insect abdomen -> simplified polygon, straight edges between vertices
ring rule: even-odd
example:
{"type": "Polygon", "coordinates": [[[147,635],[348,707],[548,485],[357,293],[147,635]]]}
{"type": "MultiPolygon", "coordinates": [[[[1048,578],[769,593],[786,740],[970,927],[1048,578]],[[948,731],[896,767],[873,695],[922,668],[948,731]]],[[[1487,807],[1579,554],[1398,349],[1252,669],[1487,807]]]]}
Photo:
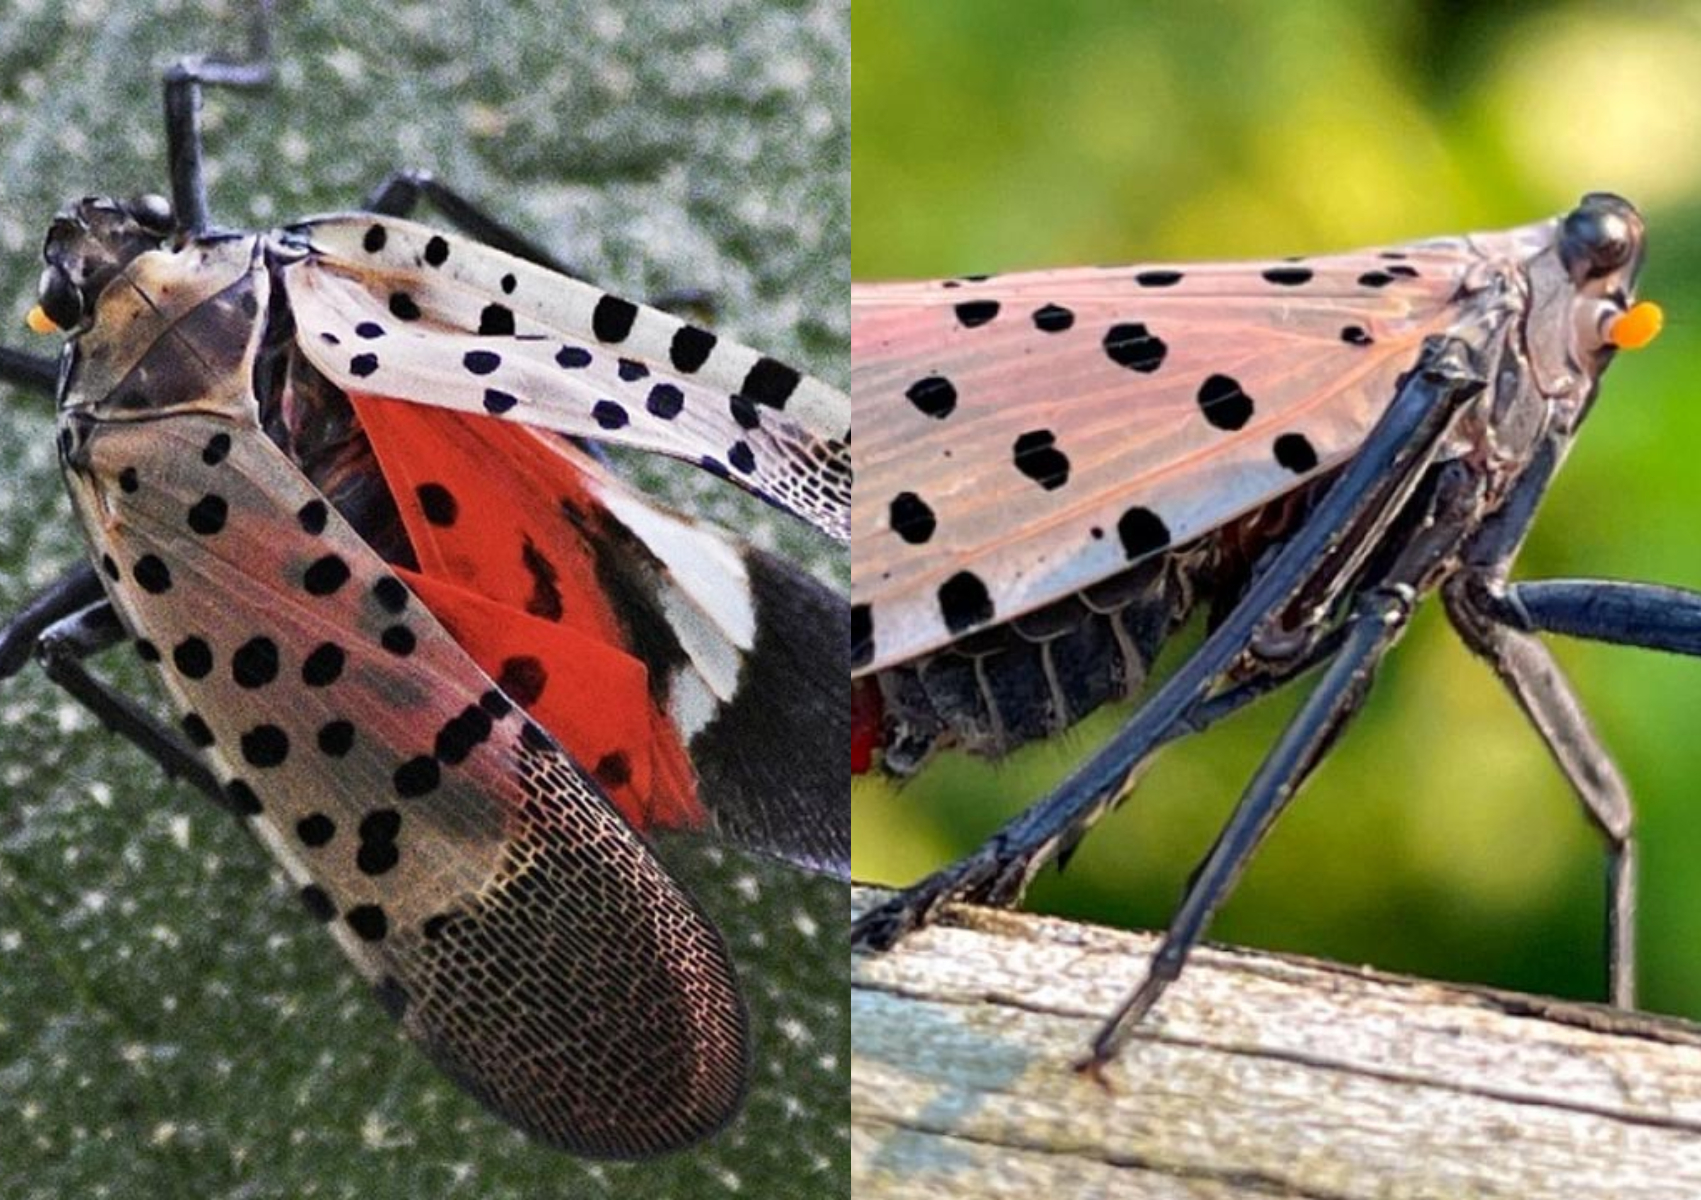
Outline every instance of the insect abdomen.
{"type": "Polygon", "coordinates": [[[915,773],[933,751],[952,745],[985,757],[999,757],[1026,743],[1057,734],[1108,702],[1128,697],[1143,686],[1151,662],[1172,630],[1185,620],[1191,604],[1182,555],[1154,558],[1095,586],[878,675],[886,727],[883,764],[898,776],[915,773]]]}

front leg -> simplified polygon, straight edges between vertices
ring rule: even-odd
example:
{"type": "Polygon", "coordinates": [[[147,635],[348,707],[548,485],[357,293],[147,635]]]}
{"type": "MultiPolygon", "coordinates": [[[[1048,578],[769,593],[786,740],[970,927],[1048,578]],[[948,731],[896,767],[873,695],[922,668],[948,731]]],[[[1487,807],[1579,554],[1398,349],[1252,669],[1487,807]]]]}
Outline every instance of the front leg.
{"type": "MultiPolygon", "coordinates": [[[[50,679],[90,710],[108,729],[127,739],[149,756],[171,777],[184,779],[224,808],[232,807],[220,783],[185,736],[172,731],[133,699],[120,693],[89,671],[84,660],[128,639],[92,568],[82,563],[33,598],[0,631],[0,680],[16,673],[33,653],[50,679]]],[[[192,736],[197,730],[190,725],[185,733],[192,736]]]]}
{"type": "MultiPolygon", "coordinates": [[[[1487,661],[1528,718],[1566,778],[1604,842],[1608,860],[1607,945],[1609,994],[1614,1005],[1631,1009],[1635,1001],[1636,848],[1632,830],[1633,818],[1629,789],[1559,665],[1533,631],[1542,627],[1512,615],[1525,611],[1516,598],[1521,587],[1542,585],[1502,585],[1493,573],[1467,570],[1449,581],[1442,594],[1448,615],[1468,647],[1487,661]]],[[[1597,623],[1591,626],[1603,640],[1625,640],[1655,627],[1651,625],[1619,626],[1610,631],[1597,623]],[[1614,631],[1625,637],[1605,636],[1614,631]]],[[[1572,616],[1592,611],[1587,587],[1575,593],[1583,602],[1572,616]]],[[[1679,610],[1672,615],[1679,630],[1688,618],[1679,610]]]]}

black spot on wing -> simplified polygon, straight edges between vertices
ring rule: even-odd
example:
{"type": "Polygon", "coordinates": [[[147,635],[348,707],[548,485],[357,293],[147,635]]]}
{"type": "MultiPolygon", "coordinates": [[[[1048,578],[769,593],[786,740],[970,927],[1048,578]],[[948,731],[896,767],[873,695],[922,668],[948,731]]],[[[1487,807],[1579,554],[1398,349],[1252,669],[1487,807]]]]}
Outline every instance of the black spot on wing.
{"type": "Polygon", "coordinates": [[[907,543],[915,545],[924,544],[932,538],[937,526],[936,515],[930,506],[912,491],[904,491],[895,496],[889,506],[889,524],[893,531],[907,543]]]}
{"type": "Polygon", "coordinates": [[[1069,458],[1056,447],[1056,436],[1049,428],[1025,433],[1018,437],[1013,446],[1013,460],[1017,470],[1049,492],[1067,485],[1070,472],[1069,458]]]}
{"type": "Polygon", "coordinates": [[[614,296],[605,294],[598,301],[592,314],[592,329],[598,340],[608,344],[621,343],[629,336],[637,315],[637,307],[630,302],[614,296]]]}
{"type": "Polygon", "coordinates": [[[1167,548],[1171,540],[1171,535],[1166,525],[1158,515],[1149,508],[1134,506],[1125,511],[1118,521],[1117,530],[1127,558],[1132,562],[1167,548]]]}
{"type": "Polygon", "coordinates": [[[1153,373],[1161,367],[1167,354],[1168,346],[1162,339],[1151,333],[1144,323],[1130,322],[1116,324],[1106,333],[1103,344],[1107,356],[1118,365],[1140,373],[1153,373]]]}
{"type": "Polygon", "coordinates": [[[924,378],[912,384],[906,391],[905,396],[915,408],[925,415],[937,419],[942,419],[950,415],[955,409],[958,397],[955,387],[947,378],[935,375],[924,378]]]}
{"type": "Polygon", "coordinates": [[[991,622],[995,614],[993,602],[984,582],[972,572],[962,570],[948,579],[938,588],[937,599],[942,618],[948,630],[957,634],[991,622]]]}

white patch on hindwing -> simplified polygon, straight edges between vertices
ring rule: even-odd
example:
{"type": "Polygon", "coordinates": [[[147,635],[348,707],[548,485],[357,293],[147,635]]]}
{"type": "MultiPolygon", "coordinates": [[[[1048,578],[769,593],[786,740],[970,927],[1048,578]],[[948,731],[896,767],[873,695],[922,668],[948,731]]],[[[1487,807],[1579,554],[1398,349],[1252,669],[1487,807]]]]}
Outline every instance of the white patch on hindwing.
{"type": "Polygon", "coordinates": [[[717,532],[651,505],[635,494],[587,470],[585,484],[607,511],[644,543],[664,569],[658,580],[663,613],[689,660],[689,667],[675,670],[669,680],[669,713],[687,743],[714,719],[719,706],[731,702],[737,691],[746,656],[755,646],[757,615],[747,567],[738,550],[717,532]]]}

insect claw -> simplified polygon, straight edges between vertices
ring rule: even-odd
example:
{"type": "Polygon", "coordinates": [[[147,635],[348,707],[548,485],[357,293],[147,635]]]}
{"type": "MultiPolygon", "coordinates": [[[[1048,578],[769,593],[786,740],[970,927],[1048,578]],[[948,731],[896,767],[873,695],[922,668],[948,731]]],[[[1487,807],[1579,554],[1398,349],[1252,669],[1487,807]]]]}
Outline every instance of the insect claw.
{"type": "Polygon", "coordinates": [[[1072,1064],[1074,1072],[1094,1083],[1108,1095],[1115,1095],[1117,1091],[1108,1074],[1109,1059],[1100,1056],[1096,1051],[1072,1064]]]}

